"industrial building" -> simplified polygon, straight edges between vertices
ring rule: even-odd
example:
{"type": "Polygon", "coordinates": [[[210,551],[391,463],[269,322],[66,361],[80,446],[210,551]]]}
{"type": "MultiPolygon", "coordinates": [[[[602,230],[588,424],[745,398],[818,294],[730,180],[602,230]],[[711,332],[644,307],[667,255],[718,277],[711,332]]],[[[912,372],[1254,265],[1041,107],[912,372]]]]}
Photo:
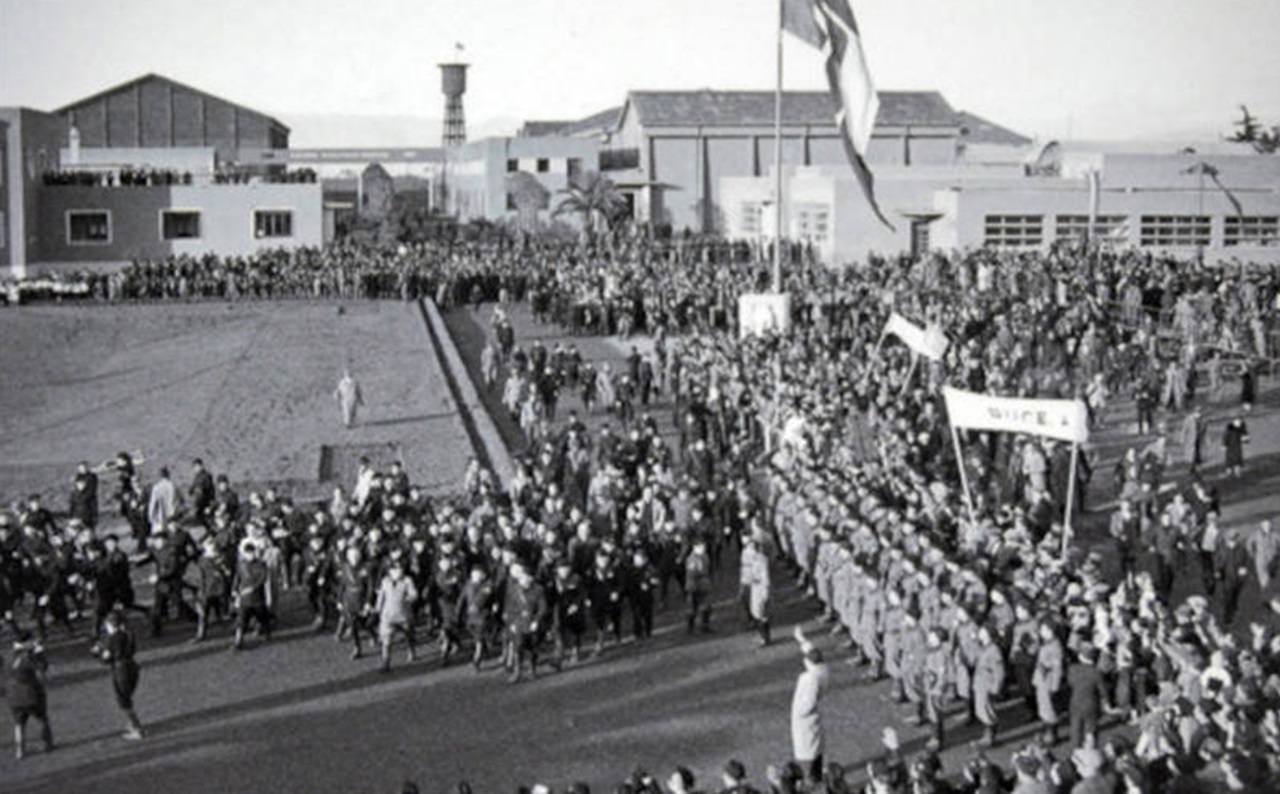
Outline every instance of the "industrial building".
{"type": "Polygon", "coordinates": [[[50,112],[21,108],[0,108],[0,267],[20,278],[31,265],[89,265],[184,253],[245,255],[266,247],[317,245],[323,243],[321,185],[297,179],[281,166],[270,164],[265,153],[287,151],[289,129],[274,118],[152,73],[50,112]]]}
{"type": "Polygon", "coordinates": [[[870,253],[987,247],[1028,250],[1088,235],[1107,244],[1221,260],[1280,261],[1280,158],[1256,154],[1246,145],[1219,142],[1090,144],[1068,141],[1046,145],[954,107],[936,91],[884,91],[866,158],[875,175],[876,195],[893,228],[878,222],[853,178],[834,122],[835,106],[826,92],[786,92],[782,99],[782,197],[775,196],[774,93],[765,91],[630,91],[621,104],[576,121],[526,121],[515,136],[467,140],[462,101],[466,86],[466,64],[440,64],[446,112],[442,147],[289,149],[289,129],[277,119],[157,75],[147,75],[50,112],[0,107],[0,266],[20,275],[28,264],[109,262],[179,253],[246,254],[265,246],[319,245],[333,238],[366,201],[362,175],[371,164],[392,177],[395,190],[417,190],[445,215],[464,221],[483,219],[536,227],[550,222],[562,193],[582,175],[597,170],[615,183],[631,220],[673,233],[694,232],[765,242],[772,238],[779,210],[785,237],[809,242],[827,263],[857,263],[870,253]],[[315,176],[314,182],[290,178],[300,168],[315,176]]]}

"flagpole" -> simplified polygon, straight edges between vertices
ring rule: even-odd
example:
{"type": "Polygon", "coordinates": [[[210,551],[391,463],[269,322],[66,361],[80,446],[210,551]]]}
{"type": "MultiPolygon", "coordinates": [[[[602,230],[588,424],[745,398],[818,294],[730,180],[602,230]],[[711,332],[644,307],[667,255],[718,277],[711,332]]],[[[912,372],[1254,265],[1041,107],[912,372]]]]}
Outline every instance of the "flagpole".
{"type": "Polygon", "coordinates": [[[1066,499],[1067,503],[1065,509],[1064,525],[1061,552],[1061,559],[1066,560],[1069,541],[1072,534],[1072,519],[1076,482],[1076,475],[1078,458],[1079,442],[1073,442],[1070,460],[1070,469],[1066,499]]]}
{"type": "Polygon", "coordinates": [[[773,266],[772,271],[772,291],[776,294],[781,294],[783,290],[782,263],[782,146],[782,101],[783,79],[783,35],[785,12],[784,6],[785,0],[778,0],[778,16],[776,50],[775,124],[775,192],[774,205],[775,209],[773,266]]]}
{"type": "Polygon", "coordinates": [[[966,469],[961,450],[957,427],[952,423],[951,430],[957,465],[964,494],[965,501],[971,524],[976,525],[976,513],[968,481],[966,469]]]}
{"type": "Polygon", "coordinates": [[[913,351],[912,356],[911,364],[905,379],[900,390],[899,397],[905,394],[909,387],[913,379],[919,359],[919,354],[913,351]]]}

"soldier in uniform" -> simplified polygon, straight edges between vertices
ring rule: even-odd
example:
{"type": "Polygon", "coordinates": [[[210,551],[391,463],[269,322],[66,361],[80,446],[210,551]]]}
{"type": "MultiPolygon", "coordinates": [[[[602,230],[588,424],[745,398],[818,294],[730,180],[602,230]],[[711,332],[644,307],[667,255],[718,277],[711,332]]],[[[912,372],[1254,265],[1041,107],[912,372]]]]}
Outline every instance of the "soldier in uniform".
{"type": "Polygon", "coordinates": [[[954,615],[954,630],[952,638],[953,651],[952,666],[956,696],[966,704],[966,726],[975,720],[975,699],[973,693],[973,679],[979,651],[978,628],[972,619],[970,611],[963,604],[957,604],[954,615]]]}
{"type": "Polygon", "coordinates": [[[881,666],[878,673],[888,676],[892,682],[893,699],[899,703],[905,702],[906,697],[903,685],[901,662],[903,633],[906,615],[898,589],[886,589],[885,604],[879,623],[874,632],[873,639],[881,653],[881,666]]]}
{"type": "Polygon", "coordinates": [[[1049,745],[1057,742],[1058,705],[1056,701],[1065,679],[1065,663],[1063,646],[1051,624],[1042,622],[1039,629],[1040,644],[1036,654],[1032,680],[1035,696],[1037,717],[1045,725],[1045,737],[1049,745]]]}
{"type": "Polygon", "coordinates": [[[926,634],[926,648],[922,670],[921,687],[922,693],[919,716],[921,722],[928,722],[931,726],[933,740],[939,748],[943,745],[945,716],[944,707],[949,690],[953,683],[952,662],[953,654],[951,646],[944,641],[945,633],[941,628],[933,628],[926,634]]]}
{"type": "Polygon", "coordinates": [[[978,651],[973,673],[972,691],[973,699],[973,710],[977,718],[985,727],[981,745],[989,748],[995,744],[999,725],[999,717],[995,707],[995,702],[1003,689],[1006,672],[1003,654],[989,627],[984,625],[977,632],[978,651]]]}
{"type": "Polygon", "coordinates": [[[879,679],[884,673],[884,655],[879,637],[882,633],[897,632],[902,613],[900,597],[887,602],[876,578],[864,572],[860,577],[862,594],[853,636],[862,661],[870,665],[869,677],[873,680],[879,679]]]}

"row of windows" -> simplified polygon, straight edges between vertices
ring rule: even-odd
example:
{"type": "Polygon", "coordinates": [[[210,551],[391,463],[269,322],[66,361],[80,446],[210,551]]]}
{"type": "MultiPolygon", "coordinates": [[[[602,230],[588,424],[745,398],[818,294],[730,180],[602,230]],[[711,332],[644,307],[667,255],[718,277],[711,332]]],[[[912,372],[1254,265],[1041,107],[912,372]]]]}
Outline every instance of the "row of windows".
{"type": "MultiPolygon", "coordinates": [[[[578,178],[582,172],[582,163],[581,158],[566,158],[565,164],[567,177],[571,180],[578,178]]],[[[536,158],[535,163],[535,173],[549,173],[551,169],[551,158],[536,158]]],[[[520,160],[511,157],[507,162],[507,173],[514,173],[520,171],[520,160]]]]}
{"type": "MultiPolygon", "coordinates": [[[[69,210],[66,214],[66,240],[69,245],[107,245],[113,241],[112,214],[110,210],[69,210]]],[[[201,237],[202,211],[181,209],[175,210],[160,210],[159,229],[159,238],[166,241],[196,239],[201,237]]],[[[287,238],[293,235],[292,223],[293,215],[292,210],[254,210],[252,216],[252,229],[255,238],[287,238]]]]}
{"type": "MultiPolygon", "coordinates": [[[[1139,219],[1139,245],[1153,247],[1177,247],[1210,246],[1212,238],[1212,217],[1205,215],[1141,215],[1139,219]]],[[[984,217],[984,244],[991,247],[1008,248],[1039,247],[1045,242],[1044,215],[992,214],[984,217]]],[[[1229,216],[1225,219],[1223,245],[1229,247],[1242,245],[1259,246],[1280,246],[1280,216],[1229,216]]],[[[1092,228],[1093,238],[1121,242],[1130,239],[1130,219],[1123,215],[1101,215],[1094,218],[1092,228]]],[[[1056,215],[1055,220],[1055,236],[1057,240],[1082,240],[1090,233],[1090,221],[1088,215],[1056,215]]]]}

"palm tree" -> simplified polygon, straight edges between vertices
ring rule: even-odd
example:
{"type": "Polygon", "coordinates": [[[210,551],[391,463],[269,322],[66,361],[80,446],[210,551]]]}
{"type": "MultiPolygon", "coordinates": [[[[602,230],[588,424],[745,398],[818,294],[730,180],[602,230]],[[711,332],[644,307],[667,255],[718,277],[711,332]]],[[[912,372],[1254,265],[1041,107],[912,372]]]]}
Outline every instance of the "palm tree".
{"type": "Polygon", "coordinates": [[[1250,143],[1259,154],[1272,154],[1280,150],[1280,125],[1272,126],[1269,130],[1264,128],[1257,118],[1250,113],[1247,106],[1241,105],[1242,118],[1233,124],[1238,129],[1226,139],[1233,142],[1250,143]]]}
{"type": "Polygon", "coordinates": [[[565,188],[557,192],[563,197],[552,213],[552,218],[571,213],[580,216],[589,239],[594,239],[597,220],[602,221],[607,229],[617,217],[625,203],[612,181],[596,172],[588,172],[578,182],[572,182],[565,188]]]}

